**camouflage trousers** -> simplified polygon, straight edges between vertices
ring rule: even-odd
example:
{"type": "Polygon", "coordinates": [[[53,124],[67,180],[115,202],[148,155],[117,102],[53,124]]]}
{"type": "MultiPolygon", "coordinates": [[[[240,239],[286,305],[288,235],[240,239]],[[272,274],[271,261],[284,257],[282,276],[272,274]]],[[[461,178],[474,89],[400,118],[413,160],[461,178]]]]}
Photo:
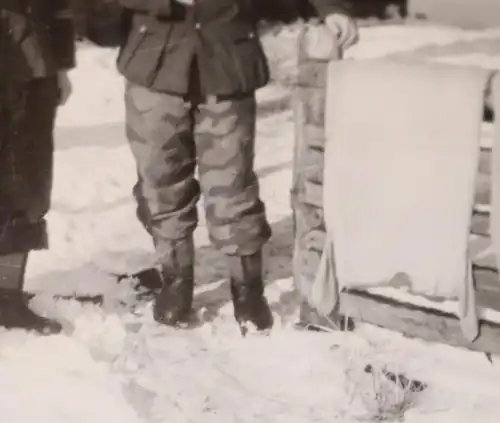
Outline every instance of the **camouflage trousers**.
{"type": "Polygon", "coordinates": [[[34,249],[42,249],[47,247],[47,238],[44,218],[49,209],[52,185],[53,144],[53,131],[59,93],[56,77],[35,79],[31,81],[3,81],[0,74],[0,254],[27,252],[34,249]]]}
{"type": "Polygon", "coordinates": [[[189,237],[198,224],[197,203],[202,193],[210,239],[216,248],[228,255],[249,255],[257,252],[272,234],[265,215],[265,208],[259,196],[259,185],[254,169],[254,154],[256,103],[254,95],[238,97],[210,99],[203,102],[188,98],[151,91],[143,87],[128,83],[125,96],[126,102],[127,135],[137,165],[138,181],[133,190],[137,203],[137,215],[157,246],[189,237]],[[194,176],[198,168],[199,182],[194,176]]]}

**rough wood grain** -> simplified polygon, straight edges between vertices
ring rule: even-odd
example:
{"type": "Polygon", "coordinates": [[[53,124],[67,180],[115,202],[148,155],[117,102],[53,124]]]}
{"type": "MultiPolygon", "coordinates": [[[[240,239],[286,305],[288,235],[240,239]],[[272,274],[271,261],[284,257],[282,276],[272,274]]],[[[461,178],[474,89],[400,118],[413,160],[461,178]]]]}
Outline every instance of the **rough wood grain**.
{"type": "Polygon", "coordinates": [[[473,350],[495,354],[500,354],[500,324],[492,322],[481,321],[479,338],[472,343],[465,340],[462,334],[458,318],[452,314],[440,311],[436,309],[427,308],[408,303],[399,302],[389,298],[376,295],[361,291],[352,291],[341,294],[340,312],[356,320],[372,324],[387,329],[399,332],[409,337],[422,339],[426,341],[444,343],[452,346],[461,347],[473,350]]]}
{"type": "Polygon", "coordinates": [[[473,234],[481,235],[485,236],[489,236],[489,215],[482,213],[473,213],[472,217],[471,232],[473,234]]]}
{"type": "Polygon", "coordinates": [[[476,177],[475,186],[475,200],[476,204],[491,204],[491,185],[490,183],[491,175],[482,173],[478,173],[476,177]]]}
{"type": "Polygon", "coordinates": [[[484,147],[480,149],[479,163],[478,166],[479,173],[490,175],[491,173],[491,149],[489,148],[484,148],[484,147]]]}
{"type": "Polygon", "coordinates": [[[325,139],[324,128],[324,114],[325,102],[327,61],[312,59],[308,56],[303,38],[307,29],[305,27],[298,41],[298,84],[295,88],[292,102],[295,121],[295,139],[291,199],[295,230],[295,244],[293,262],[294,281],[300,292],[305,296],[309,292],[315,277],[321,257],[326,230],[324,225],[322,195],[323,167],[323,151],[325,139]]]}

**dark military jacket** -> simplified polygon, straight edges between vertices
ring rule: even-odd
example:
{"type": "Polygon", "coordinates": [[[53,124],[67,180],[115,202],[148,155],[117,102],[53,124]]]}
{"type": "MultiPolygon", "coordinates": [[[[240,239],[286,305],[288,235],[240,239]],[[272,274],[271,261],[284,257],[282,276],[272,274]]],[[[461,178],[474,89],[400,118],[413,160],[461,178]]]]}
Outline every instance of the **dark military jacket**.
{"type": "MultiPolygon", "coordinates": [[[[118,69],[128,80],[158,91],[184,95],[189,91],[193,67],[203,95],[228,95],[251,92],[265,85],[269,79],[268,63],[257,35],[257,22],[274,13],[275,18],[279,15],[276,6],[273,10],[268,6],[279,0],[195,0],[194,6],[186,7],[173,0],[114,0],[124,11],[118,36],[121,46],[118,62],[118,69]]],[[[307,0],[306,10],[321,17],[333,12],[345,11],[343,0],[307,0]]],[[[116,35],[111,28],[105,29],[100,27],[99,36],[89,37],[99,44],[105,44],[106,36],[116,35]]]]}
{"type": "Polygon", "coordinates": [[[75,63],[74,32],[73,21],[68,0],[0,0],[0,79],[24,80],[54,75],[59,70],[72,68],[75,63]]]}

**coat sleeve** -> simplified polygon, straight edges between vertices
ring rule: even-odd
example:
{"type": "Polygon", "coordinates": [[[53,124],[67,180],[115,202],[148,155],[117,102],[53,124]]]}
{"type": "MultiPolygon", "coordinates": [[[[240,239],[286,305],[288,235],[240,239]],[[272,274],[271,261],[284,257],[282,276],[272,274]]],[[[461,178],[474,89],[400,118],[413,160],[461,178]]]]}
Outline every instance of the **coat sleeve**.
{"type": "Polygon", "coordinates": [[[121,6],[125,8],[143,12],[147,12],[159,16],[166,16],[170,15],[172,6],[172,0],[117,0],[117,3],[121,6]]]}
{"type": "Polygon", "coordinates": [[[56,65],[59,70],[67,70],[75,67],[75,29],[73,12],[70,4],[70,0],[50,0],[51,13],[51,17],[49,25],[53,55],[56,65]]]}

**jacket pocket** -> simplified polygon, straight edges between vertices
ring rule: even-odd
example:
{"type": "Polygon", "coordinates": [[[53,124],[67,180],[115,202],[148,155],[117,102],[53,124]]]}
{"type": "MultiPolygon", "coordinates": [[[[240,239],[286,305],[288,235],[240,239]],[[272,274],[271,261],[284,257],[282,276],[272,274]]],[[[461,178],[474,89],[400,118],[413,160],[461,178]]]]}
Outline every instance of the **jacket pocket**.
{"type": "Polygon", "coordinates": [[[121,67],[127,68],[133,59],[137,52],[147,35],[148,29],[145,25],[141,25],[138,29],[132,32],[131,33],[125,45],[122,49],[119,55],[118,60],[121,67]]]}
{"type": "Polygon", "coordinates": [[[150,87],[154,81],[158,67],[158,63],[161,58],[166,43],[165,38],[157,33],[150,30],[148,24],[136,22],[130,34],[128,39],[122,49],[118,58],[118,70],[130,81],[143,86],[150,87]]]}
{"type": "Polygon", "coordinates": [[[239,77],[239,91],[244,92],[249,92],[261,87],[269,82],[270,72],[268,62],[259,38],[255,32],[249,32],[243,36],[232,39],[233,47],[231,50],[232,60],[239,77]]]}

